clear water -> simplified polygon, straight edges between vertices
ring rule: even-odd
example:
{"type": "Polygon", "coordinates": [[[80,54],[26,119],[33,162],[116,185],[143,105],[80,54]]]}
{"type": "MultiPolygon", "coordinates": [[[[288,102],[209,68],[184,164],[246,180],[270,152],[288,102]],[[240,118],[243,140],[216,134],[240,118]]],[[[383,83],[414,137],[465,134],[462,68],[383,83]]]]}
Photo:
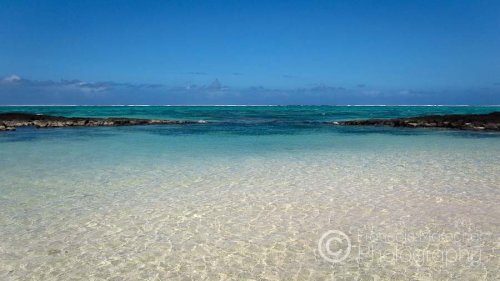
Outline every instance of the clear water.
{"type": "MultiPolygon", "coordinates": [[[[68,116],[125,117],[206,120],[206,124],[101,128],[20,129],[0,134],[0,280],[66,280],[70,279],[123,280],[326,280],[496,280],[500,278],[500,134],[441,130],[377,128],[364,127],[354,128],[330,126],[325,121],[454,113],[481,113],[500,111],[500,107],[286,107],[0,107],[0,111],[18,111],[68,116]],[[317,241],[329,230],[340,230],[350,238],[352,248],[345,260],[333,264],[322,257],[317,241]]],[[[345,245],[328,245],[334,250],[345,245]]]]}

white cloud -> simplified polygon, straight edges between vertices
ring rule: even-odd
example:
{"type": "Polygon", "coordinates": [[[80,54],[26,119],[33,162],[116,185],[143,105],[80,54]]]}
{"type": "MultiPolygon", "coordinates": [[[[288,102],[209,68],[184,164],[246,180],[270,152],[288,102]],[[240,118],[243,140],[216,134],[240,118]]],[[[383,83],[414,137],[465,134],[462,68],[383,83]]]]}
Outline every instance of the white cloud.
{"type": "Polygon", "coordinates": [[[79,80],[42,81],[23,79],[17,75],[11,75],[0,79],[0,104],[335,104],[339,105],[344,104],[498,104],[500,100],[500,93],[498,89],[441,92],[437,91],[424,91],[405,89],[382,90],[356,86],[355,88],[336,87],[324,85],[291,89],[272,89],[261,87],[232,88],[224,85],[218,79],[207,85],[166,86],[159,84],[144,84],[124,83],[108,81],[94,82],[87,82],[79,80]]]}
{"type": "Polygon", "coordinates": [[[14,74],[3,78],[2,80],[6,82],[13,82],[20,81],[22,78],[19,76],[14,74]]]}

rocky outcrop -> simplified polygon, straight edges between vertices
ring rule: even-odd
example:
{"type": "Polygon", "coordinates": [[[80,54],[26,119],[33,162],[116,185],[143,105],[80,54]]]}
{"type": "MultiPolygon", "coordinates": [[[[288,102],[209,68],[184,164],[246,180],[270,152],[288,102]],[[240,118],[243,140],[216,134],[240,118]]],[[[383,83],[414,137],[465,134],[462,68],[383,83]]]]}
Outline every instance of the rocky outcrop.
{"type": "Polygon", "coordinates": [[[121,126],[144,125],[161,125],[184,124],[198,123],[194,121],[176,120],[139,119],[121,118],[93,118],[71,117],[52,116],[46,115],[41,115],[22,113],[0,113],[0,131],[9,131],[14,130],[18,127],[32,126],[38,128],[72,127],[86,127],[109,126],[121,126]]]}
{"type": "Polygon", "coordinates": [[[419,127],[430,128],[444,128],[464,130],[475,130],[500,131],[500,111],[487,114],[468,114],[446,115],[437,115],[407,118],[385,119],[356,120],[333,122],[333,124],[340,125],[369,126],[383,126],[402,127],[415,128],[419,127]]]}

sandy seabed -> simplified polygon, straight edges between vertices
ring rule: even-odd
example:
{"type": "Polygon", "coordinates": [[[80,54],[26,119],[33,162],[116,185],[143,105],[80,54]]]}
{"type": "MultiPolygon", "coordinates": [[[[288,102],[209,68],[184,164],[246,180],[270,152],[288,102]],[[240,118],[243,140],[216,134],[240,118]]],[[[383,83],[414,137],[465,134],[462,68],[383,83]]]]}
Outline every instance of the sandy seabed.
{"type": "Polygon", "coordinates": [[[161,156],[149,157],[138,154],[125,161],[103,161],[98,154],[87,153],[86,161],[76,160],[81,154],[60,155],[57,142],[38,145],[27,158],[21,159],[11,150],[4,150],[0,200],[0,279],[5,280],[465,280],[498,280],[500,276],[499,242],[500,224],[500,158],[497,140],[487,140],[477,146],[464,145],[468,140],[461,140],[462,145],[447,147],[446,142],[408,148],[397,142],[380,150],[330,149],[248,154],[219,154],[208,157],[189,157],[166,161],[161,156]],[[42,146],[52,153],[44,158],[33,156],[42,146]],[[487,143],[490,149],[480,149],[487,143]]]}

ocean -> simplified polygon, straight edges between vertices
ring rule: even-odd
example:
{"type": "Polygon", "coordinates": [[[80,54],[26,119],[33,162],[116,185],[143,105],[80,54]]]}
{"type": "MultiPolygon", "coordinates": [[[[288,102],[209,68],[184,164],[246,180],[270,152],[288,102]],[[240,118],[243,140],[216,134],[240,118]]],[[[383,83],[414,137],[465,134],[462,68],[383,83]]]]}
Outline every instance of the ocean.
{"type": "Polygon", "coordinates": [[[499,236],[500,227],[500,133],[437,129],[411,129],[380,127],[341,127],[330,124],[338,120],[405,117],[435,114],[487,113],[500,110],[499,106],[114,106],[3,106],[0,112],[24,112],[62,116],[151,118],[201,121],[195,124],[152,126],[35,129],[19,128],[13,132],[0,132],[0,280],[236,280],[500,280],[499,236]]]}

